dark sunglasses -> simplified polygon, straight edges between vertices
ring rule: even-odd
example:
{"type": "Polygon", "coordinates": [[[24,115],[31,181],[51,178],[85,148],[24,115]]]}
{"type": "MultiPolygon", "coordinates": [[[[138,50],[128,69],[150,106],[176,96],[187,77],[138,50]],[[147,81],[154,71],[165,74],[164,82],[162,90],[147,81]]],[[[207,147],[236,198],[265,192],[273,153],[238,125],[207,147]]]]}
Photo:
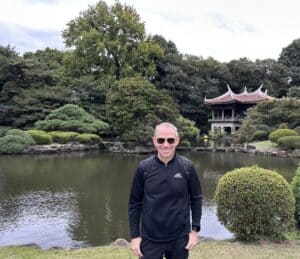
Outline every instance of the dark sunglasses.
{"type": "Polygon", "coordinates": [[[156,140],[158,144],[163,144],[166,140],[168,143],[169,144],[174,144],[175,142],[175,138],[165,138],[167,139],[163,138],[157,138],[157,140],[156,140]]]}

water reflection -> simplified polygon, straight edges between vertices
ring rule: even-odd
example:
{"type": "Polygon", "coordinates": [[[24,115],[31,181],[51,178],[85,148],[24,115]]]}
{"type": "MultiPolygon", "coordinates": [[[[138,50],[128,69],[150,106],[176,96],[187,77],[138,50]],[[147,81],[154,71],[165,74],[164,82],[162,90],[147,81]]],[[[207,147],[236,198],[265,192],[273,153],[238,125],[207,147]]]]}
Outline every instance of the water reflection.
{"type": "MultiPolygon", "coordinates": [[[[106,153],[78,153],[71,154],[40,156],[0,156],[0,245],[22,244],[35,243],[46,249],[55,246],[68,247],[104,245],[120,237],[128,239],[129,235],[127,209],[129,190],[136,165],[144,156],[106,153]]],[[[227,171],[237,167],[256,164],[266,168],[274,169],[283,175],[289,182],[292,178],[299,160],[258,156],[240,153],[218,153],[195,152],[184,154],[193,160],[202,184],[204,204],[201,236],[216,239],[223,239],[233,237],[218,221],[216,215],[216,206],[213,198],[216,185],[220,177],[227,171]]]]}

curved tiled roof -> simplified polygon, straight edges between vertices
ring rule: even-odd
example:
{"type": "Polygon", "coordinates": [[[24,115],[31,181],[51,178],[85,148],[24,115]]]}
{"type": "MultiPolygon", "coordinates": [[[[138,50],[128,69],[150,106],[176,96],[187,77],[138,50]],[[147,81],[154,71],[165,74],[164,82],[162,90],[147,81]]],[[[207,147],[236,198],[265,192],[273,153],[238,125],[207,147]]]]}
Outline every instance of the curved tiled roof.
{"type": "Polygon", "coordinates": [[[227,85],[228,91],[222,95],[215,98],[207,99],[205,96],[205,104],[210,105],[218,104],[237,103],[256,103],[265,100],[272,100],[276,98],[270,96],[267,94],[267,90],[263,93],[261,90],[263,86],[262,84],[256,91],[252,92],[247,92],[246,86],[244,92],[237,94],[232,91],[229,85],[227,85]]]}

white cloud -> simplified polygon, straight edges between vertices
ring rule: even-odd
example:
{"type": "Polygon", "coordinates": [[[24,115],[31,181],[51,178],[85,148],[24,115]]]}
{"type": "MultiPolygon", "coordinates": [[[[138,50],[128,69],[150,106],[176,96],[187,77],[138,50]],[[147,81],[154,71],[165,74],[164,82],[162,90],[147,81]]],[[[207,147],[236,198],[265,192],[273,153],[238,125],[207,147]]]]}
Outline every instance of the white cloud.
{"type": "MultiPolygon", "coordinates": [[[[298,0],[273,1],[269,0],[257,0],[247,1],[229,0],[225,1],[221,0],[162,0],[121,0],[120,2],[127,3],[135,8],[145,23],[147,34],[160,34],[175,43],[180,52],[206,57],[211,56],[220,61],[227,61],[243,57],[247,57],[253,60],[269,58],[277,59],[283,47],[285,47],[295,39],[300,38],[300,16],[298,15],[300,4],[298,0]]],[[[6,31],[1,28],[0,44],[7,44],[8,40],[20,50],[32,49],[56,46],[60,49],[63,45],[59,33],[65,28],[68,21],[78,16],[79,12],[87,9],[89,4],[95,4],[97,0],[16,0],[12,1],[2,1],[0,12],[0,23],[8,25],[6,31]],[[23,40],[19,39],[21,34],[23,40]],[[49,32],[48,37],[44,36],[49,32]]],[[[114,0],[108,0],[107,4],[113,4],[114,0]]]]}

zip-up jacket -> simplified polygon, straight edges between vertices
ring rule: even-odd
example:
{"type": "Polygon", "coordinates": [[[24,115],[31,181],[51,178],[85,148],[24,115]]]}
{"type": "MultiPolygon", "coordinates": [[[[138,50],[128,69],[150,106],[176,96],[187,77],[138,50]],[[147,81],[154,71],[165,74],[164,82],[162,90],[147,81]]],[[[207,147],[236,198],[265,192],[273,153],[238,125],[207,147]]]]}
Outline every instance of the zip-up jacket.
{"type": "Polygon", "coordinates": [[[166,242],[174,240],[188,234],[191,230],[190,209],[192,213],[192,225],[200,227],[200,223],[202,211],[202,195],[200,182],[192,162],[186,158],[179,155],[175,154],[172,160],[165,164],[158,159],[157,155],[147,158],[139,163],[134,176],[131,189],[129,201],[129,215],[130,235],[131,239],[141,236],[152,241],[159,242],[166,242]]]}

